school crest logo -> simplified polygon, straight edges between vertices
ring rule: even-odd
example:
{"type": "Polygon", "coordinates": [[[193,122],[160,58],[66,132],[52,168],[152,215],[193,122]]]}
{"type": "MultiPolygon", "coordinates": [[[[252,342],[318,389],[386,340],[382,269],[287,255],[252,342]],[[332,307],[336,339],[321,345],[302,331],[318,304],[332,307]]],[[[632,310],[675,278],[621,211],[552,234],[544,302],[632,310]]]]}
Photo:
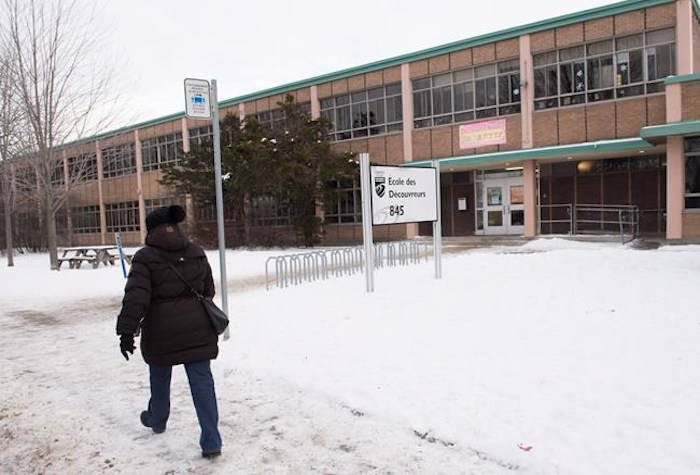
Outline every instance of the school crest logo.
{"type": "Polygon", "coordinates": [[[375,177],[375,190],[377,194],[380,198],[383,198],[386,190],[386,178],[384,177],[375,177]]]}

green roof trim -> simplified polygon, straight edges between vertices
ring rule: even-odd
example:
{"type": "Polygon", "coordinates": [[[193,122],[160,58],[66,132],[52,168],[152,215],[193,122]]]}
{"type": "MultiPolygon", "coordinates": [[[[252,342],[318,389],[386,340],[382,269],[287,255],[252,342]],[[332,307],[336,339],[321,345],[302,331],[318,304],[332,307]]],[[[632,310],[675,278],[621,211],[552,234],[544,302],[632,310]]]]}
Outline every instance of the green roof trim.
{"type": "MultiPolygon", "coordinates": [[[[514,38],[524,35],[574,24],[675,2],[675,0],[625,0],[620,2],[560,16],[469,38],[426,49],[333,72],[220,101],[218,107],[226,107],[270,96],[287,93],[298,89],[387,68],[433,57],[465,49],[514,38]]],[[[137,129],[158,125],[185,116],[184,110],[176,113],[109,131],[67,145],[73,145],[120,134],[137,129]]],[[[693,0],[696,7],[699,0],[693,0]]]]}
{"type": "Polygon", "coordinates": [[[652,139],[671,136],[683,136],[687,135],[700,134],[700,120],[696,120],[690,121],[677,122],[660,125],[644,127],[641,130],[640,136],[645,139],[652,139]]]}
{"type": "Polygon", "coordinates": [[[668,85],[669,84],[685,83],[686,82],[700,81],[700,73],[693,73],[684,75],[676,76],[669,76],[664,79],[664,83],[668,85]]]}
{"type": "MultiPolygon", "coordinates": [[[[577,144],[546,147],[471,155],[437,159],[441,169],[453,166],[490,164],[495,163],[518,162],[522,161],[585,155],[596,153],[608,153],[626,151],[637,151],[652,148],[654,146],[642,138],[627,138],[629,139],[606,140],[577,144]]],[[[423,167],[432,166],[431,160],[407,162],[404,166],[423,167]]]]}

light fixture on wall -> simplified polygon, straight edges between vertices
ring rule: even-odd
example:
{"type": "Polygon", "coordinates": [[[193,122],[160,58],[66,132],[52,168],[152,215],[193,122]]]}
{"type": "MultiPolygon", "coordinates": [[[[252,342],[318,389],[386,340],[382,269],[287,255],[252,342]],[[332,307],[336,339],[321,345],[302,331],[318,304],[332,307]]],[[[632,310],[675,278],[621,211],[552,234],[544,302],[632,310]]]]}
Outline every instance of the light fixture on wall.
{"type": "Polygon", "coordinates": [[[593,161],[587,160],[586,161],[582,161],[577,164],[577,168],[579,172],[583,173],[587,173],[591,171],[593,167],[593,161]]]}

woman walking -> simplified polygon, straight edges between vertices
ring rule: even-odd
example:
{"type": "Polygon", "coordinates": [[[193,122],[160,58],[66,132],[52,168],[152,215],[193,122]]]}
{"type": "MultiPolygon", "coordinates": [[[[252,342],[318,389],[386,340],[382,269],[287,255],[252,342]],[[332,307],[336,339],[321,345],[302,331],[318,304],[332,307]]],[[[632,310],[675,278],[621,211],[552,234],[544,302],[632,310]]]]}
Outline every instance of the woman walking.
{"type": "Polygon", "coordinates": [[[170,410],[170,387],[172,366],[183,364],[187,375],[194,404],[201,430],[200,444],[203,458],[212,458],[220,455],[222,443],[218,428],[218,412],[213,378],[210,369],[210,361],[218,356],[218,337],[201,303],[190,288],[207,297],[213,297],[215,290],[211,270],[204,251],[185,237],[178,225],[185,217],[185,211],[180,205],[155,209],[146,218],[147,235],[146,245],[134,255],[125,290],[121,312],[118,317],[116,330],[120,338],[121,353],[128,360],[128,354],[134,352],[134,337],[141,329],[141,351],[150,371],[150,398],[147,410],[141,413],[141,423],[157,434],[165,432],[170,410]]]}

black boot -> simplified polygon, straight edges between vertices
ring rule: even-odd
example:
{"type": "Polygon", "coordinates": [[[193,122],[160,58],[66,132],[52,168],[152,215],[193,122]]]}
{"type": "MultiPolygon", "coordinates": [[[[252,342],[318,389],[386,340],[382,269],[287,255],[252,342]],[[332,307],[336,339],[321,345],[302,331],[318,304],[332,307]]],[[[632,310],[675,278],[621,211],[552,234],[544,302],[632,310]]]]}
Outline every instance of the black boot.
{"type": "Polygon", "coordinates": [[[220,451],[206,452],[202,452],[202,457],[208,459],[213,459],[220,456],[221,455],[221,451],[219,450],[220,451]]]}
{"type": "Polygon", "coordinates": [[[140,415],[140,419],[142,424],[146,427],[151,428],[154,433],[159,434],[164,432],[165,431],[165,427],[161,428],[156,428],[151,426],[149,419],[149,415],[148,411],[142,411],[140,415]]]}

